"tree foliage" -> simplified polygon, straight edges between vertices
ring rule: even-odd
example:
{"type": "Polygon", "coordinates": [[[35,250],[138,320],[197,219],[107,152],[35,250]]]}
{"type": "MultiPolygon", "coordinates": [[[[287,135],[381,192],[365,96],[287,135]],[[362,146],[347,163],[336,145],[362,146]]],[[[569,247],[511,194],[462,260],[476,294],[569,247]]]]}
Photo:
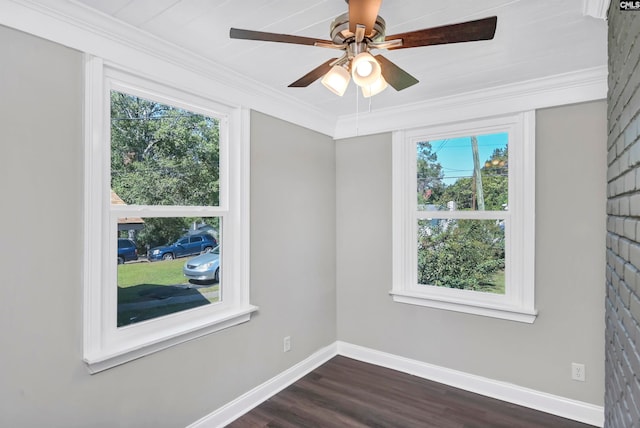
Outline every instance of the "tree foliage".
{"type": "Polygon", "coordinates": [[[444,189],[444,185],[442,180],[444,176],[441,165],[437,161],[437,154],[432,152],[432,145],[428,142],[419,142],[417,145],[417,157],[416,161],[417,169],[417,178],[418,204],[428,204],[440,198],[444,189]]]}
{"type": "MultiPolygon", "coordinates": [[[[494,211],[503,210],[508,202],[507,198],[508,190],[508,180],[506,176],[485,174],[483,167],[482,180],[484,194],[485,210],[494,211]]],[[[459,179],[453,184],[446,187],[441,196],[439,203],[445,207],[447,202],[452,201],[456,203],[457,209],[464,210],[476,209],[477,203],[474,199],[474,187],[473,178],[469,177],[465,177],[459,179]]]]}
{"type": "MultiPolygon", "coordinates": [[[[112,90],[111,97],[111,188],[128,204],[147,205],[214,206],[219,204],[219,125],[216,119],[153,101],[118,92],[112,90]]],[[[186,230],[193,219],[171,218],[150,218],[145,220],[145,227],[138,237],[138,244],[156,245],[174,240],[186,230]]]]}
{"type": "Polygon", "coordinates": [[[453,288],[477,290],[482,285],[490,284],[496,271],[504,268],[504,245],[503,232],[500,226],[491,220],[440,220],[433,224],[421,224],[419,228],[420,234],[418,244],[418,283],[453,288]]]}

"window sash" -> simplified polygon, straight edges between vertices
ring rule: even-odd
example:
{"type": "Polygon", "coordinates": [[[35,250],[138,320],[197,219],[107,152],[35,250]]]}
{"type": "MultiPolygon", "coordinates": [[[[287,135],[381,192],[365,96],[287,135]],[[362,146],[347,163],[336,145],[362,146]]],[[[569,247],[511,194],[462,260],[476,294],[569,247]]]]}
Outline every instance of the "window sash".
{"type": "Polygon", "coordinates": [[[534,304],[534,222],[535,154],[534,150],[535,112],[526,113],[406,131],[396,131],[393,135],[393,203],[392,207],[393,235],[393,280],[391,294],[396,302],[412,304],[532,323],[536,315],[534,304]],[[509,211],[429,211],[417,210],[417,163],[416,146],[417,142],[495,133],[508,132],[509,156],[508,189],[509,211]],[[418,265],[417,222],[421,219],[456,219],[505,220],[505,295],[418,284],[418,265]]]}
{"type": "MultiPolygon", "coordinates": [[[[108,67],[105,71],[105,90],[103,110],[110,113],[111,104],[109,95],[111,91],[117,91],[188,111],[217,119],[219,123],[219,203],[217,207],[225,210],[229,210],[229,108],[184,92],[175,89],[164,87],[160,87],[146,80],[108,67]],[[186,94],[190,101],[185,101],[186,94]]],[[[104,149],[105,160],[110,158],[111,124],[109,120],[105,120],[103,130],[106,142],[104,149]]],[[[195,206],[165,206],[179,208],[185,210],[206,208],[195,206]]],[[[137,208],[146,207],[161,207],[150,205],[138,205],[137,208]]],[[[110,173],[105,184],[110,187],[110,173]]],[[[110,169],[110,163],[106,168],[110,169]]]]}

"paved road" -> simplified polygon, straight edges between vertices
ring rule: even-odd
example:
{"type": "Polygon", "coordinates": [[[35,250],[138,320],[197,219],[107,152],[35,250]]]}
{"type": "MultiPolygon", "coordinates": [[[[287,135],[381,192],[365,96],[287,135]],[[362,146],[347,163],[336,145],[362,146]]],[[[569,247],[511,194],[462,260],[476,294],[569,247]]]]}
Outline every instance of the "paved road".
{"type": "MultiPolygon", "coordinates": [[[[212,292],[200,293],[201,292],[184,295],[171,296],[138,302],[122,304],[118,304],[118,312],[122,311],[136,309],[145,309],[162,306],[169,305],[192,302],[204,299],[211,301],[217,301],[219,298],[219,291],[210,291],[212,292]]],[[[179,284],[171,287],[178,287],[186,290],[187,289],[198,291],[199,288],[206,288],[206,287],[188,284],[179,284]]]]}

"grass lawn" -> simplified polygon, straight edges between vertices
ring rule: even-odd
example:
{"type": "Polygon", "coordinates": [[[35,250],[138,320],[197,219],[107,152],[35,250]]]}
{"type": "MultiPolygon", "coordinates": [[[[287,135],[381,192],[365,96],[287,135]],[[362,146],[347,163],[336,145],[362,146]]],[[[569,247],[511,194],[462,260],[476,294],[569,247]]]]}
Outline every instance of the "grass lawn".
{"type": "Polygon", "coordinates": [[[485,284],[480,285],[476,291],[492,293],[499,294],[505,294],[505,270],[498,270],[493,276],[491,283],[485,284]]]}
{"type": "Polygon", "coordinates": [[[219,283],[209,283],[201,285],[194,285],[189,283],[182,273],[182,267],[186,259],[169,261],[130,263],[118,265],[118,327],[213,303],[219,301],[219,283]]]}
{"type": "Polygon", "coordinates": [[[146,283],[150,284],[167,285],[186,284],[187,280],[182,273],[182,267],[186,259],[175,259],[177,260],[164,261],[151,263],[151,262],[130,263],[118,265],[118,286],[124,288],[146,283]]]}

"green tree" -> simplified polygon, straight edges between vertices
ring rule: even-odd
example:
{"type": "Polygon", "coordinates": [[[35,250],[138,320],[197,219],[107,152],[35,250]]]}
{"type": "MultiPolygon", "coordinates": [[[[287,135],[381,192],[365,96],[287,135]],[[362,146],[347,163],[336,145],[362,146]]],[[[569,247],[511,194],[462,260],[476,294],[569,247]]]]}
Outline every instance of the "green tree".
{"type": "MultiPolygon", "coordinates": [[[[189,111],[116,91],[111,91],[111,187],[127,204],[148,205],[160,205],[215,206],[219,204],[219,125],[216,119],[189,111]]],[[[138,244],[154,246],[174,240],[187,230],[193,219],[181,218],[147,218],[145,222],[145,229],[138,235],[138,244]]]]}
{"type": "Polygon", "coordinates": [[[503,175],[507,173],[508,167],[508,145],[503,148],[498,148],[494,149],[493,153],[485,163],[483,169],[486,171],[487,175],[503,175]]]}
{"type": "Polygon", "coordinates": [[[432,145],[428,142],[419,142],[417,145],[417,157],[416,161],[417,169],[417,196],[419,205],[431,204],[440,199],[440,197],[444,189],[443,179],[444,175],[442,170],[442,166],[437,161],[437,154],[432,152],[432,145]]]}
{"type": "Polygon", "coordinates": [[[450,201],[454,201],[458,210],[468,210],[473,208],[473,177],[464,177],[458,179],[452,184],[447,186],[440,197],[439,204],[445,206],[450,201]]]}
{"type": "Polygon", "coordinates": [[[501,210],[505,208],[508,203],[508,145],[503,148],[499,148],[495,149],[490,158],[485,163],[482,169],[482,176],[485,195],[485,206],[487,210],[501,210]]]}
{"type": "Polygon", "coordinates": [[[425,284],[452,288],[476,290],[482,286],[492,283],[495,273],[499,270],[504,269],[504,237],[502,229],[494,220],[441,220],[436,222],[430,221],[420,221],[419,226],[418,251],[418,280],[420,284],[425,284]]]}

